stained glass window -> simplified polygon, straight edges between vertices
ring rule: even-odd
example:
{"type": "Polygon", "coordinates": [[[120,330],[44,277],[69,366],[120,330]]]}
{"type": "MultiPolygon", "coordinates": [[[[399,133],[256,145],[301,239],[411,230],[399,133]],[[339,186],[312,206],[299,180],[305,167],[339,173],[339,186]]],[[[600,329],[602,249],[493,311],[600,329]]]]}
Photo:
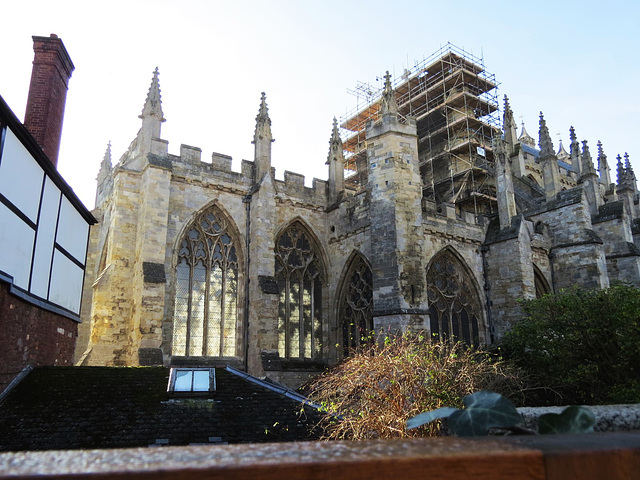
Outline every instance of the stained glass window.
{"type": "Polygon", "coordinates": [[[438,336],[442,339],[450,339],[463,341],[470,345],[478,345],[480,341],[480,303],[476,292],[473,287],[474,283],[461,261],[449,250],[444,250],[433,259],[427,273],[427,290],[428,294],[431,332],[433,336],[438,336]]]}
{"type": "Polygon", "coordinates": [[[322,338],[321,306],[322,298],[322,271],[317,249],[300,223],[294,223],[277,239],[275,251],[275,270],[279,293],[278,336],[278,347],[280,356],[284,358],[317,358],[321,356],[322,338]]]}
{"type": "Polygon", "coordinates": [[[174,315],[172,355],[177,356],[199,356],[228,357],[236,356],[237,303],[238,299],[238,261],[236,247],[229,231],[228,222],[215,205],[199,215],[187,231],[180,243],[176,271],[176,287],[174,315]]]}
{"type": "Polygon", "coordinates": [[[339,320],[342,332],[342,345],[345,356],[371,342],[373,338],[373,304],[372,273],[369,266],[362,257],[358,256],[354,260],[349,269],[340,302],[339,313],[339,320]]]}

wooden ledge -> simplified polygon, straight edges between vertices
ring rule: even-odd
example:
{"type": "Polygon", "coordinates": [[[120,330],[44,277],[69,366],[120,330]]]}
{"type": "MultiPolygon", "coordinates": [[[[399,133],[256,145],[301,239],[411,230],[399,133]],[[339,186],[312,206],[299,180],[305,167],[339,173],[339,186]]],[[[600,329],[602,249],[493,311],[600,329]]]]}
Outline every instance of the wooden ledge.
{"type": "Polygon", "coordinates": [[[208,446],[170,447],[106,450],[85,450],[1,453],[0,458],[0,478],[25,479],[67,478],[152,479],[245,479],[249,480],[294,479],[338,479],[357,480],[392,479],[397,480],[430,479],[508,479],[512,480],[529,479],[569,480],[574,479],[636,479],[640,468],[640,432],[622,433],[600,433],[566,436],[514,437],[473,439],[445,438],[350,442],[319,442],[208,446]]]}

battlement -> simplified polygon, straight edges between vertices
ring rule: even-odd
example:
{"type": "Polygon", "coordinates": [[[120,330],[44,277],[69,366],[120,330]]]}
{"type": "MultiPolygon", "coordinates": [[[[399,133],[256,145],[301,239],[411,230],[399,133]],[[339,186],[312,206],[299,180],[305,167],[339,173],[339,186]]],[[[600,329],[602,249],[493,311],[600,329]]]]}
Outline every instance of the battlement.
{"type": "Polygon", "coordinates": [[[445,218],[449,220],[453,220],[464,223],[469,225],[482,226],[487,223],[486,217],[482,215],[476,215],[472,212],[466,211],[457,211],[455,205],[450,203],[442,203],[438,204],[435,200],[424,197],[422,199],[422,208],[427,217],[434,217],[445,218]]]}

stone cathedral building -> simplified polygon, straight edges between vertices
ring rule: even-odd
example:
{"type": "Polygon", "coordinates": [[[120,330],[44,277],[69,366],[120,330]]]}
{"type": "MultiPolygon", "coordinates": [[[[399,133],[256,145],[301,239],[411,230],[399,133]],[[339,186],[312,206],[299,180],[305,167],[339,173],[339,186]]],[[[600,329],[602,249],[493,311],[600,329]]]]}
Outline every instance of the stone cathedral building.
{"type": "Polygon", "coordinates": [[[332,126],[328,159],[328,181],[314,179],[312,188],[305,187],[303,175],[285,171],[284,181],[276,180],[271,163],[272,132],[265,95],[261,97],[254,135],[254,161],[242,160],[241,172],[231,170],[231,157],[217,153],[203,161],[200,149],[182,144],[179,155],[170,154],[160,128],[164,121],[157,68],[142,111],[140,131],[114,167],[109,147],[100,167],[94,215],[100,222],[91,228],[77,361],[89,365],[232,365],[293,387],[371,338],[371,332],[426,331],[476,344],[494,342],[521,315],[517,301],[576,285],[603,289],[616,280],[640,285],[639,212],[636,179],[627,156],[617,158],[617,179],[612,178],[607,157],[598,142],[597,170],[587,142],[580,142],[572,126],[569,153],[561,144],[556,152],[541,113],[538,144],[523,128],[518,136],[513,112],[505,96],[500,123],[495,78],[485,70],[482,61],[449,45],[393,82],[387,73],[384,88],[370,96],[366,105],[332,126]]]}

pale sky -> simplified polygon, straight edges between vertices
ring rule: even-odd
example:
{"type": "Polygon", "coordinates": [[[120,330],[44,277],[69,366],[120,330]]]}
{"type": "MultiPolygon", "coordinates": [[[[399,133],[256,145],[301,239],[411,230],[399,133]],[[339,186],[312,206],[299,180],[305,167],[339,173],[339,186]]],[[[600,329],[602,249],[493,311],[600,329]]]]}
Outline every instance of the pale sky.
{"type": "Polygon", "coordinates": [[[309,187],[313,177],[327,179],[326,160],[333,116],[339,117],[356,106],[356,98],[347,92],[360,81],[376,85],[386,69],[399,76],[405,67],[410,67],[449,42],[483,59],[486,68],[500,83],[498,96],[508,95],[518,124],[523,120],[529,133],[537,139],[539,111],[543,112],[557,150],[559,137],[568,148],[568,129],[573,125],[580,140],[587,139],[595,161],[598,140],[602,141],[615,180],[615,156],[628,151],[636,174],[640,177],[640,150],[637,138],[640,113],[639,2],[635,1],[464,1],[319,1],[263,0],[209,1],[113,0],[108,2],[0,0],[2,63],[0,69],[0,93],[19,118],[23,121],[33,56],[31,35],[46,36],[54,32],[62,39],[76,68],[70,81],[58,169],[88,208],[94,205],[96,177],[107,143],[111,140],[114,165],[139,130],[141,112],[155,66],[159,68],[164,116],[162,137],[169,141],[169,152],[178,155],[181,143],[201,148],[203,161],[210,161],[212,151],[233,156],[236,171],[242,159],[253,159],[252,139],[261,91],[266,92],[274,139],[272,161],[278,179],[287,170],[304,174],[309,187]]]}

